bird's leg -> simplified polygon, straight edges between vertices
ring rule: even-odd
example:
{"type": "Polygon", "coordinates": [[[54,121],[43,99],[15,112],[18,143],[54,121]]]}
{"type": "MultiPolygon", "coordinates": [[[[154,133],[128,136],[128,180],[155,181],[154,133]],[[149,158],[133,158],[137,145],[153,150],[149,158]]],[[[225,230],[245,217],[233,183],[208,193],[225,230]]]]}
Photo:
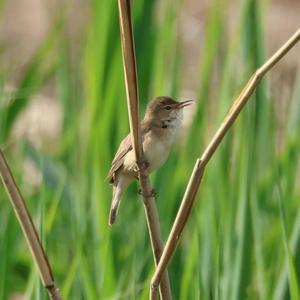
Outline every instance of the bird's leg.
{"type": "MultiPolygon", "coordinates": [[[[139,176],[147,177],[147,174],[140,173],[141,171],[145,171],[147,170],[149,166],[149,162],[146,160],[144,160],[140,162],[141,163],[136,165],[136,170],[139,174],[139,176]]],[[[144,194],[140,188],[138,191],[138,194],[142,195],[147,198],[150,197],[155,197],[156,195],[156,193],[154,189],[151,190],[149,194],[144,194]]]]}

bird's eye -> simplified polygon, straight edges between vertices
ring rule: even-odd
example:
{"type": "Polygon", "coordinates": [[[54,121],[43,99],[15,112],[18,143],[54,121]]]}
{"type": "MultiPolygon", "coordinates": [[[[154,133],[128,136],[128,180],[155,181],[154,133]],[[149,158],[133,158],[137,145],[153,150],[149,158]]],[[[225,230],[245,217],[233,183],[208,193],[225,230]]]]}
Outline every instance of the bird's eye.
{"type": "Polygon", "coordinates": [[[170,110],[171,108],[171,106],[165,106],[166,111],[167,110],[170,110]]]}

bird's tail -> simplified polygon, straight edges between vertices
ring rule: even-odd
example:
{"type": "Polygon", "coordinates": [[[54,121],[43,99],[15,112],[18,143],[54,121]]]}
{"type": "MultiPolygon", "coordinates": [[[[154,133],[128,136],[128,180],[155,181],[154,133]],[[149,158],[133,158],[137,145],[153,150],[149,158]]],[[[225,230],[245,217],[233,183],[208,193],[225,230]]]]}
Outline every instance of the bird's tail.
{"type": "Polygon", "coordinates": [[[121,199],[121,197],[117,197],[117,193],[114,191],[118,188],[114,186],[113,189],[113,197],[110,210],[109,217],[109,224],[110,226],[114,224],[116,219],[120,203],[121,199]]]}
{"type": "Polygon", "coordinates": [[[121,198],[131,180],[125,176],[121,176],[115,180],[113,187],[113,196],[110,210],[109,217],[109,224],[110,226],[114,224],[117,216],[119,207],[121,200],[121,198]]]}

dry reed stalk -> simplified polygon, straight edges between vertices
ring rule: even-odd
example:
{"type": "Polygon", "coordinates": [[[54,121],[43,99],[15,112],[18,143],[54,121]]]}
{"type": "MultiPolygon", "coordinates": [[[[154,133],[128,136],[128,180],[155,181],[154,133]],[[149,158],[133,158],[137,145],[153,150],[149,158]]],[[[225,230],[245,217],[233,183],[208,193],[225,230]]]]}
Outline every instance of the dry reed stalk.
{"type": "MultiPolygon", "coordinates": [[[[129,117],[131,138],[138,168],[139,178],[143,199],[149,234],[151,242],[155,265],[157,265],[160,259],[163,249],[163,241],[162,241],[158,214],[154,196],[153,197],[152,189],[145,163],[140,133],[139,110],[138,87],[136,69],[136,64],[134,48],[134,42],[132,30],[130,0],[119,0],[118,3],[119,9],[120,25],[122,48],[123,62],[127,99],[128,111],[129,117]]],[[[168,300],[172,299],[171,291],[169,281],[168,274],[166,270],[161,275],[161,280],[159,285],[161,300],[168,300]]]]}
{"type": "Polygon", "coordinates": [[[191,176],[182,201],[174,222],[162,255],[151,281],[150,292],[150,299],[153,300],[157,299],[157,288],[160,282],[162,274],[166,269],[171,257],[175,250],[194,203],[196,195],[200,185],[205,168],[226,134],[253,93],[254,92],[263,76],[291,49],[300,39],[300,29],[298,29],[294,35],[264,64],[255,72],[246,85],[239,96],[234,102],[224,120],[206,148],[200,159],[197,159],[193,172],[191,176]]]}
{"type": "Polygon", "coordinates": [[[44,250],[40,241],[36,230],[27,208],[25,202],[17,185],[14,179],[8,164],[6,160],[2,151],[0,149],[0,175],[3,183],[5,187],[7,193],[10,199],[15,213],[20,224],[32,255],[40,274],[41,279],[44,286],[46,288],[51,299],[56,300],[62,300],[58,289],[55,285],[53,274],[49,263],[44,250]]]}

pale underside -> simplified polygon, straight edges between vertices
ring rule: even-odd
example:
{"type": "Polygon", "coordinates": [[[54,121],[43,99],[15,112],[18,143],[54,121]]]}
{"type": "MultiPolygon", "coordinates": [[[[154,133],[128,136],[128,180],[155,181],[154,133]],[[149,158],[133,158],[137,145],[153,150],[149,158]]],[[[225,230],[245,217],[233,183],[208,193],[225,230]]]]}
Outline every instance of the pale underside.
{"type": "MultiPolygon", "coordinates": [[[[166,128],[155,128],[150,129],[142,125],[142,133],[143,147],[145,158],[148,164],[149,164],[148,169],[150,173],[155,170],[162,166],[166,161],[170,151],[171,146],[175,138],[176,132],[181,120],[176,119],[166,128]]],[[[137,177],[135,157],[131,142],[130,135],[128,135],[121,143],[119,148],[112,163],[112,166],[107,177],[112,184],[120,172],[124,173],[128,176],[132,177],[132,180],[137,177]]]]}

